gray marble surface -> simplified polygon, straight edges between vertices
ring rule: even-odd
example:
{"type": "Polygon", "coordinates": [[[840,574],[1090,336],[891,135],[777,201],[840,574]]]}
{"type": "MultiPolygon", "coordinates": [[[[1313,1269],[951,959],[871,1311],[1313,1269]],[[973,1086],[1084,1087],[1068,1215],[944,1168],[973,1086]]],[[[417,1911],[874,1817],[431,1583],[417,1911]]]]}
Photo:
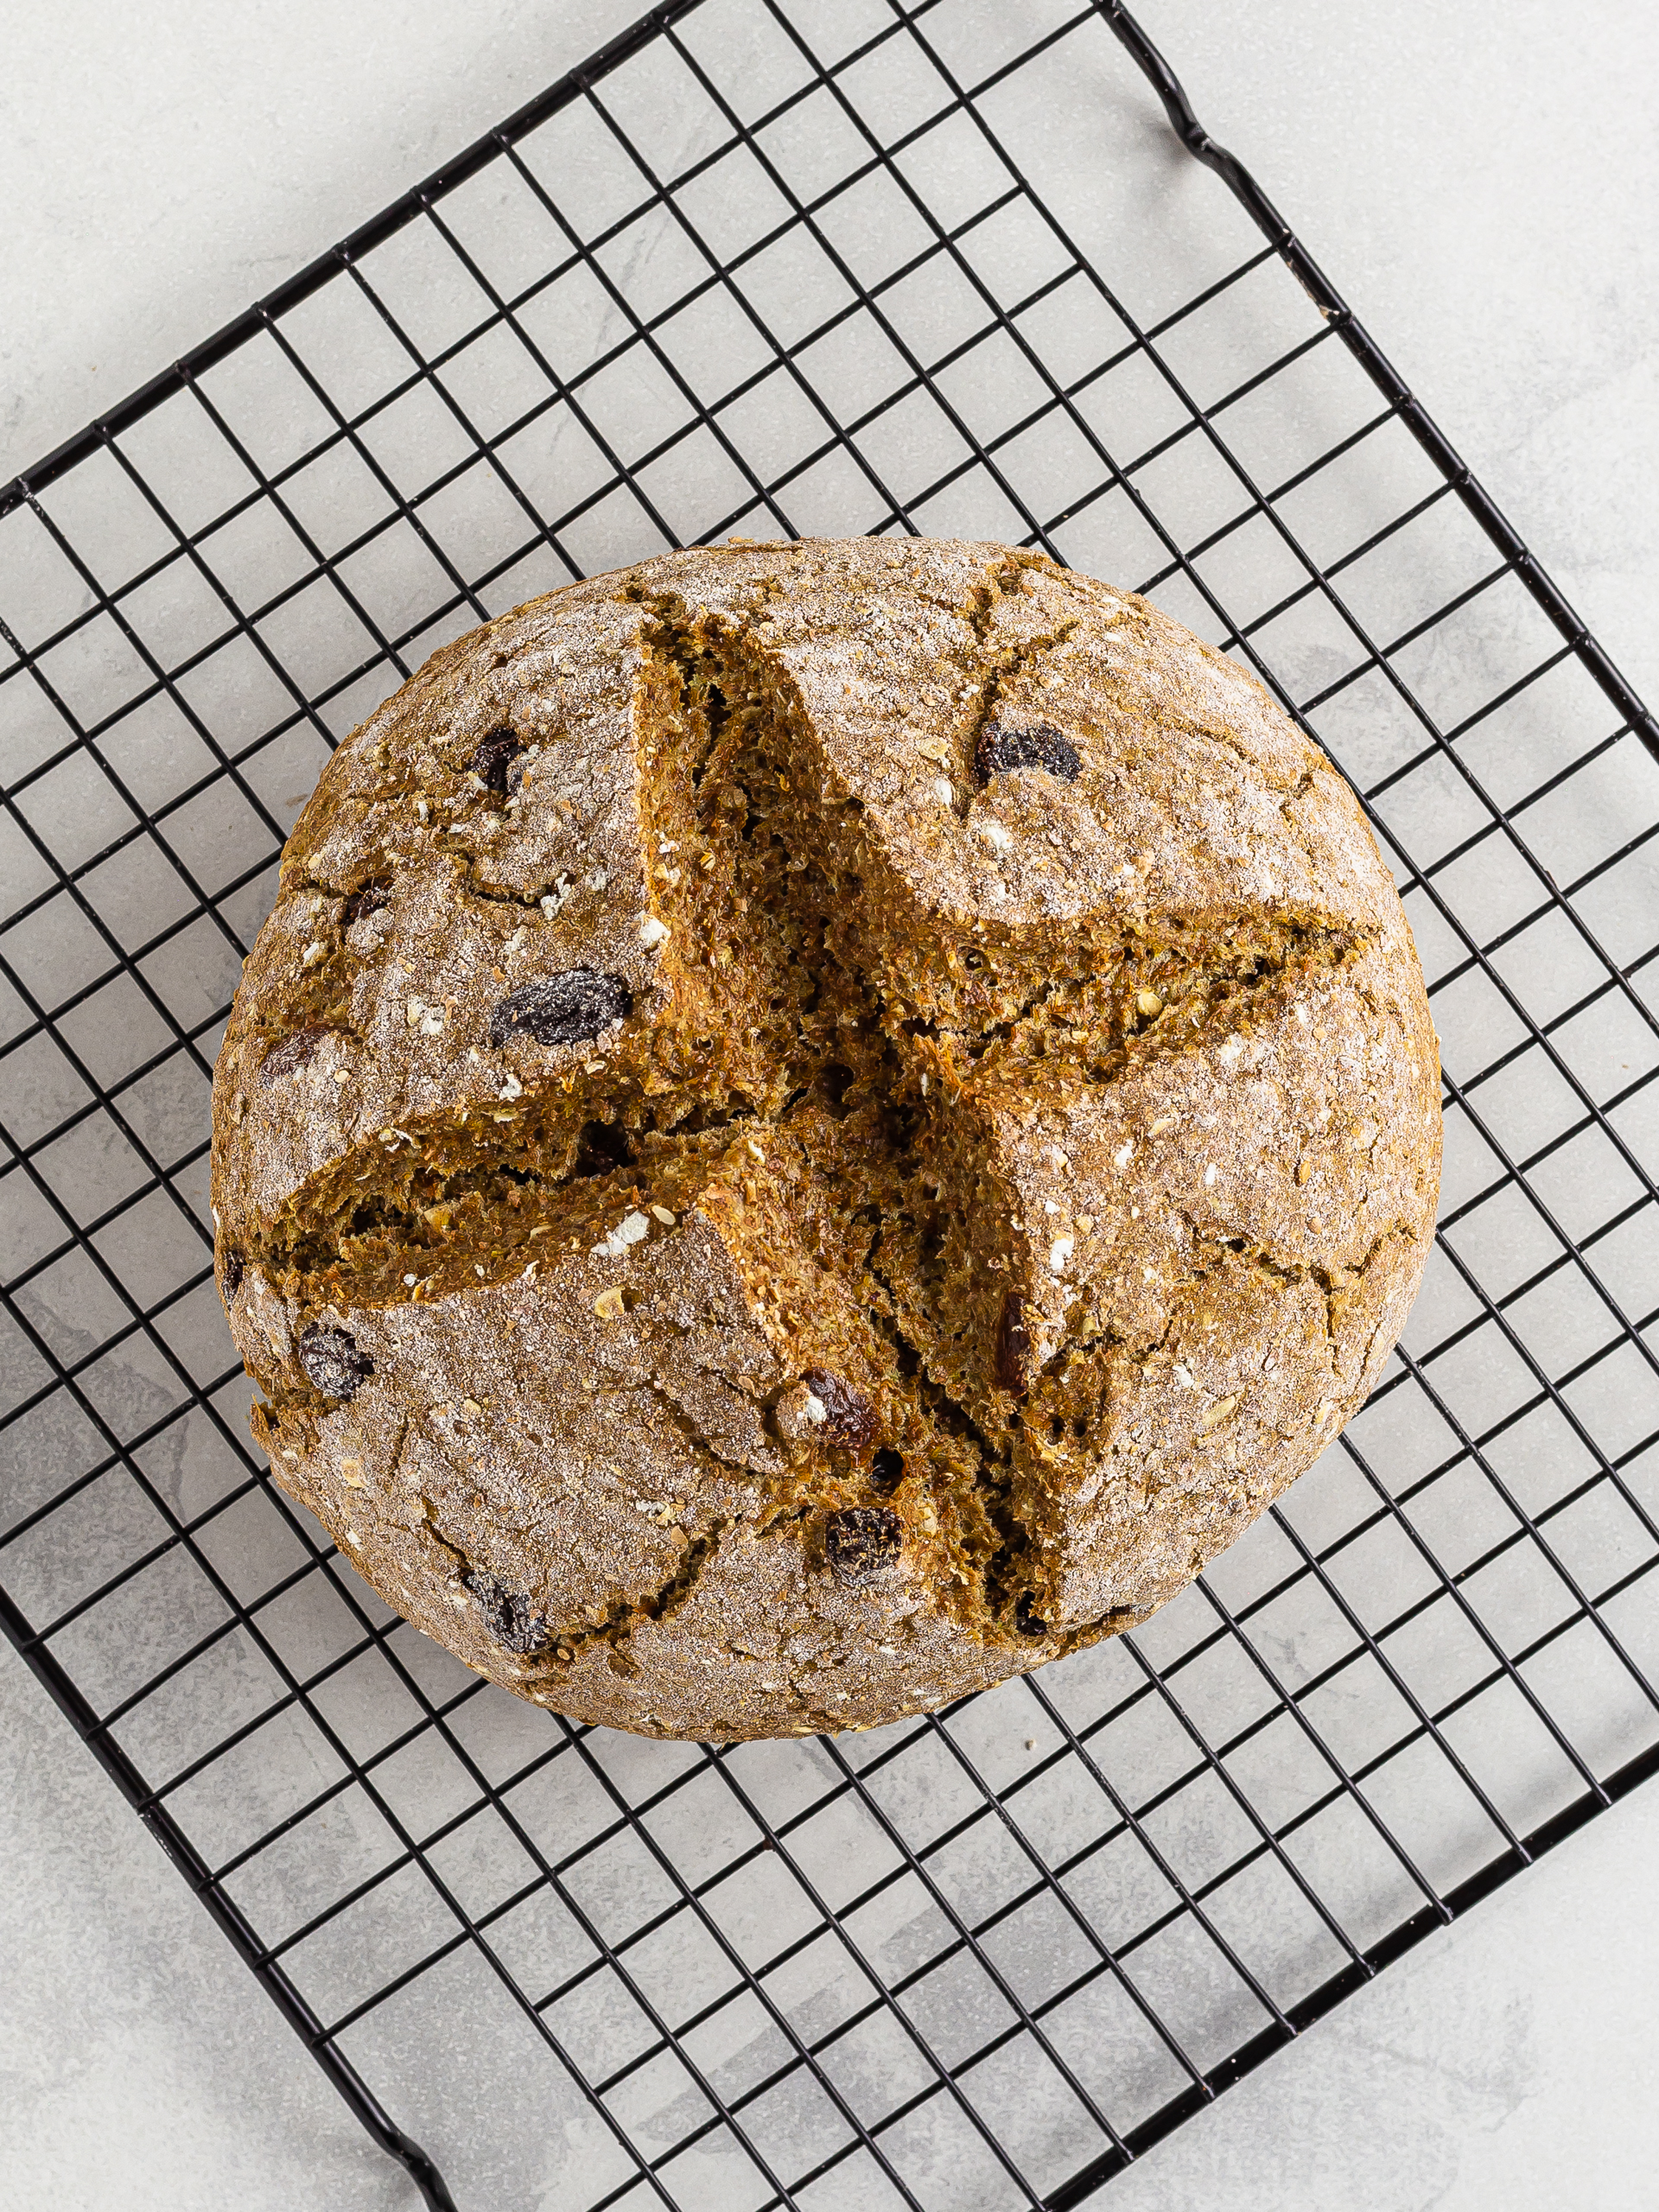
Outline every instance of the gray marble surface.
{"type": "MultiPolygon", "coordinates": [[[[1214,130],[1244,155],[1639,686],[1659,696],[1659,154],[1647,111],[1659,43],[1649,11],[1621,0],[1561,15],[1536,4],[1319,8],[1305,0],[1145,9],[1214,130]]],[[[0,118],[0,201],[17,213],[0,245],[0,480],[32,459],[518,101],[635,12],[627,5],[304,4],[224,10],[162,0],[123,21],[83,0],[55,13],[7,11],[0,118]]],[[[1643,2203],[1659,2149],[1659,2120],[1646,2087],[1658,1946],[1648,1906],[1659,1805],[1639,1797],[1402,1966],[1148,2158],[1104,2200],[1134,2208],[1399,2208],[1643,2203]]],[[[409,2199],[10,1653],[0,1662],[0,2194],[7,2207],[399,2206],[409,2199]]]]}

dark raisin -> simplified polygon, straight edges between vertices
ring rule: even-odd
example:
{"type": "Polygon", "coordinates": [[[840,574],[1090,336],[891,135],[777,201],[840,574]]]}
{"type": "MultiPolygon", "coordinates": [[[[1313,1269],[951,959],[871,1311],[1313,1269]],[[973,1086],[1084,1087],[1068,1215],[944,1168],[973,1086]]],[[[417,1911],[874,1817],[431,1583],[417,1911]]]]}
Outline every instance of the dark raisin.
{"type": "Polygon", "coordinates": [[[528,1037],[548,1047],[594,1039],[631,1014],[633,1003],[632,991],[622,978],[581,966],[533,983],[510,995],[492,1011],[489,1040],[499,1048],[515,1037],[528,1037]]]}
{"type": "Polygon", "coordinates": [[[311,1025],[293,1032],[268,1051],[255,1078],[261,1086],[266,1086],[307,1065],[327,1038],[335,1033],[328,1025],[311,1025]]]}
{"type": "Polygon", "coordinates": [[[374,1372],[374,1362],[347,1332],[312,1323],[302,1332],[299,1344],[299,1362],[311,1382],[324,1395],[342,1400],[353,1398],[362,1382],[374,1372]]]}
{"type": "Polygon", "coordinates": [[[853,1588],[874,1585],[895,1565],[899,1554],[904,1527],[899,1514],[888,1508],[854,1507],[830,1514],[826,1529],[826,1553],[830,1568],[840,1581],[853,1588]]]}
{"type": "Polygon", "coordinates": [[[574,1169],[576,1178],[588,1178],[607,1174],[632,1163],[633,1154],[627,1130],[619,1123],[594,1122],[582,1126],[574,1169]]]}
{"type": "Polygon", "coordinates": [[[850,1451],[860,1452],[872,1441],[875,1427],[875,1412],[868,1400],[838,1376],[817,1367],[804,1370],[801,1381],[824,1407],[824,1420],[817,1432],[823,1440],[842,1445],[850,1451]]]}
{"type": "Polygon", "coordinates": [[[905,1471],[905,1463],[900,1454],[888,1447],[882,1447],[874,1453],[872,1464],[871,1477],[873,1485],[884,1495],[891,1495],[902,1481],[905,1471]]]}
{"type": "Polygon", "coordinates": [[[1083,763],[1076,747],[1058,730],[1046,721],[1013,727],[993,721],[982,730],[976,747],[975,766],[977,779],[982,785],[993,776],[1022,767],[1036,767],[1070,783],[1078,779],[1083,763]]]}
{"type": "Polygon", "coordinates": [[[503,796],[507,794],[509,769],[516,756],[524,749],[519,739],[509,729],[500,728],[487,734],[476,748],[468,765],[487,789],[503,796]]]}
{"type": "Polygon", "coordinates": [[[995,1353],[995,1373],[998,1385],[1019,1397],[1026,1396],[1028,1387],[1028,1367],[1032,1349],[1031,1339],[1024,1322],[1025,1301],[1020,1294],[1010,1290],[1005,1296],[996,1333],[995,1353]]]}
{"type": "Polygon", "coordinates": [[[1030,1592],[1021,1590],[1015,1605],[1015,1628],[1020,1635],[1033,1637],[1046,1637],[1048,1633],[1047,1624],[1033,1612],[1030,1592]]]}
{"type": "Polygon", "coordinates": [[[390,901],[390,885],[383,880],[370,880],[347,897],[343,911],[341,925],[347,930],[359,920],[385,908],[390,901]]]}
{"type": "Polygon", "coordinates": [[[494,1639],[510,1651],[521,1656],[538,1653],[547,1649],[551,1640],[545,1619],[535,1611],[530,1596],[509,1590],[499,1577],[482,1570],[470,1570],[462,1574],[462,1583],[475,1596],[487,1630],[494,1639]]]}
{"type": "Polygon", "coordinates": [[[222,1296],[227,1301],[234,1300],[241,1285],[245,1271],[244,1255],[233,1249],[226,1249],[223,1256],[221,1269],[222,1296]]]}

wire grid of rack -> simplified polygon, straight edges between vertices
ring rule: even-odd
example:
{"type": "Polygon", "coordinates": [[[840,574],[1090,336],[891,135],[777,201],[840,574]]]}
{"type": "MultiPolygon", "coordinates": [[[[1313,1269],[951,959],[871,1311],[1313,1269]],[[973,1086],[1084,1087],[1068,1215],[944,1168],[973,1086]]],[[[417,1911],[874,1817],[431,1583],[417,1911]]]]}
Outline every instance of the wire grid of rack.
{"type": "Polygon", "coordinates": [[[1104,0],[680,0],[636,29],[0,498],[0,719],[10,918],[1,933],[7,1316],[0,1614],[8,1633],[363,2119],[435,2205],[979,2208],[1074,2205],[1271,2050],[1659,1764],[1654,1226],[1656,728],[1248,177],[1205,137],[1133,21],[1104,0]],[[1286,1501],[1146,1629],[936,1717],[811,1744],[665,1746],[575,1726],[483,1686],[387,1611],[257,1464],[209,1265],[207,1086],[238,966],[272,896],[277,849],[328,747],[440,642],[566,578],[698,538],[892,530],[1007,538],[1140,588],[1257,671],[1362,789],[1416,929],[1444,1047],[1448,1145],[1439,1246],[1404,1341],[1368,1407],[1286,1501]],[[1147,78],[1179,130],[1230,194],[1173,144],[1147,78]]]}

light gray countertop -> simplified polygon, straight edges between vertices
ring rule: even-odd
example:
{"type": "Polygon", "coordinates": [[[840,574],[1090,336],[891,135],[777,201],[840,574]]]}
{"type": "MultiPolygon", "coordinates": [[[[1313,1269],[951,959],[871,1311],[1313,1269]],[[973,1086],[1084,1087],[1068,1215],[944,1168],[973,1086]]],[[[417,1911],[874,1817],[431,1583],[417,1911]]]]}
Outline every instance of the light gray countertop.
{"type": "MultiPolygon", "coordinates": [[[[1638,688],[1659,698],[1659,145],[1651,121],[1659,22],[1640,0],[1597,0],[1567,11],[1533,0],[1357,0],[1339,11],[1310,0],[1150,0],[1141,10],[1217,135],[1243,156],[1638,688]]],[[[637,12],[637,1],[359,0],[353,8],[156,0],[128,12],[70,0],[54,10],[6,9],[0,137],[0,480],[12,475],[557,74],[637,12]]],[[[1153,2154],[1102,2200],[1128,2212],[1313,2212],[1637,2206],[1653,2200],[1659,2113],[1650,2088],[1659,1935],[1651,1904],[1659,1802],[1650,1791],[1619,1809],[1402,1964],[1153,2154]]],[[[314,2206],[356,2212],[413,2202],[9,1649],[0,1658],[0,2202],[19,2212],[314,2206]]]]}

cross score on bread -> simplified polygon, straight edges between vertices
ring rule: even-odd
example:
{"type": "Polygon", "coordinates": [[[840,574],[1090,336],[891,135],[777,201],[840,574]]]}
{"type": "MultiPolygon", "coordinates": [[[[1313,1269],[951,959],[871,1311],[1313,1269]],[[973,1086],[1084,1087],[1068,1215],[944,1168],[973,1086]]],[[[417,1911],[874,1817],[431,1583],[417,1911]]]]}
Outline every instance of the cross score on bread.
{"type": "Polygon", "coordinates": [[[868,1725],[930,1707],[1144,1619],[1236,1535],[1333,1438],[1375,1382],[1420,1281],[1434,1215],[1440,1144],[1437,1050],[1405,915],[1352,792],[1249,676],[1135,596],[995,545],[884,538],[674,553],[538,600],[444,648],[334,755],[284,853],[278,902],[247,963],[214,1083],[219,1275],[274,1470],[391,1605],[486,1675],[576,1717],[669,1736],[737,1738],[868,1725]]]}

